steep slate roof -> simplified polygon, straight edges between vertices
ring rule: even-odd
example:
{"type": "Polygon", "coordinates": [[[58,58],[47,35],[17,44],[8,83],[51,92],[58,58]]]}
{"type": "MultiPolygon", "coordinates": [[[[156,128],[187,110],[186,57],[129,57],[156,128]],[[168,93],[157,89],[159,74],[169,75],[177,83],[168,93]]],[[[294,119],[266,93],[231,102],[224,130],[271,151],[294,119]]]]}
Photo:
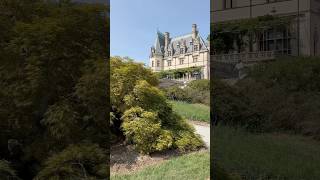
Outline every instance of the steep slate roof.
{"type": "MultiPolygon", "coordinates": [[[[173,56],[176,55],[180,54],[180,48],[184,47],[186,48],[185,53],[191,53],[193,50],[193,45],[190,43],[195,43],[195,41],[198,41],[200,45],[200,51],[204,50],[208,50],[208,42],[204,41],[202,37],[200,35],[195,39],[192,38],[192,33],[188,34],[180,36],[174,38],[170,38],[170,41],[168,46],[168,50],[171,51],[173,56]],[[180,46],[177,45],[179,44],[180,46]]],[[[164,34],[158,31],[157,34],[154,47],[156,53],[159,54],[166,56],[168,55],[165,50],[164,48],[165,46],[165,38],[164,34]]]]}
{"type": "Polygon", "coordinates": [[[155,47],[155,53],[159,54],[163,54],[164,50],[165,38],[164,34],[160,33],[162,32],[157,31],[157,36],[155,42],[154,49],[155,47]]]}

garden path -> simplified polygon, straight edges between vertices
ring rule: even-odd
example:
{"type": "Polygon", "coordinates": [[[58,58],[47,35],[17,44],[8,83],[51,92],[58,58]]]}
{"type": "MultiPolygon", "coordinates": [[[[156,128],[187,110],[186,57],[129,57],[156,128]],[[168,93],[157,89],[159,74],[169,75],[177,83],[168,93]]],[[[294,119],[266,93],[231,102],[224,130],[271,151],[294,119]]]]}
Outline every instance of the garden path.
{"type": "Polygon", "coordinates": [[[210,125],[205,123],[197,123],[190,121],[190,125],[191,124],[195,127],[196,131],[196,133],[200,135],[208,148],[210,147],[210,125]]]}

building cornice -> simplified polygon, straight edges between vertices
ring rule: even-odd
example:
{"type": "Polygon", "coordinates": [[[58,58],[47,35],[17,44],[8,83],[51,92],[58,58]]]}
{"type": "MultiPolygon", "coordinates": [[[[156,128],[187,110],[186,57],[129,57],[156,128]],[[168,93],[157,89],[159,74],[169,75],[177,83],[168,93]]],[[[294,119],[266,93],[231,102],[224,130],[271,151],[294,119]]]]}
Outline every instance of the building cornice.
{"type": "Polygon", "coordinates": [[[224,9],[214,10],[210,11],[211,13],[225,11],[236,9],[247,8],[253,7],[266,5],[280,3],[288,1],[295,1],[293,0],[281,0],[283,1],[273,2],[267,2],[258,4],[254,4],[250,5],[242,6],[231,8],[224,9]]]}
{"type": "MultiPolygon", "coordinates": [[[[250,19],[250,17],[246,18],[240,19],[239,18],[231,20],[222,21],[218,22],[214,22],[210,23],[213,25],[216,24],[220,24],[227,23],[235,21],[242,20],[250,19]]],[[[287,16],[287,17],[291,16],[293,17],[297,16],[297,13],[295,12],[291,12],[293,13],[280,13],[272,16],[278,17],[276,16],[283,17],[287,16]]],[[[311,11],[313,10],[303,10],[305,11],[301,11],[299,12],[300,17],[304,16],[305,13],[315,13],[311,11]]],[[[254,16],[253,18],[260,17],[258,16],[254,16]]],[[[320,14],[320,12],[316,13],[319,14],[320,14]]]]}

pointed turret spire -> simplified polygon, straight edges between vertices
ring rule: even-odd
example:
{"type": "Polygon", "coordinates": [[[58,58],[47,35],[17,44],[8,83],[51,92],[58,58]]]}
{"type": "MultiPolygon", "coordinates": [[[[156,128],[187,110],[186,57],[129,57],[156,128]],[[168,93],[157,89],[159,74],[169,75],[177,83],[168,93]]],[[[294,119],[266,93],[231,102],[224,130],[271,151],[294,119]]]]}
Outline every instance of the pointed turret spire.
{"type": "Polygon", "coordinates": [[[164,46],[164,35],[158,30],[157,29],[157,34],[154,46],[155,50],[155,53],[159,54],[163,54],[164,46]]]}

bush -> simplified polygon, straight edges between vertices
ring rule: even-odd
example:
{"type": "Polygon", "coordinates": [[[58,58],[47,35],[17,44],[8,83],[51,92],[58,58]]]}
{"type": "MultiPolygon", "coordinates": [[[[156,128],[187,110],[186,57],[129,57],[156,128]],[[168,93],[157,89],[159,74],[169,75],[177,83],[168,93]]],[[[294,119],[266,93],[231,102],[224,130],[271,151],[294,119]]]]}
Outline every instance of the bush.
{"type": "Polygon", "coordinates": [[[320,96],[318,92],[320,91],[320,70],[320,63],[319,59],[309,58],[291,58],[255,66],[251,69],[248,77],[238,82],[232,87],[218,80],[213,80],[213,96],[211,100],[213,104],[214,109],[222,123],[235,126],[243,126],[252,131],[287,131],[295,133],[299,133],[312,136],[319,139],[320,125],[319,121],[320,113],[320,96]]]}
{"type": "Polygon", "coordinates": [[[189,87],[193,89],[195,89],[199,91],[210,91],[210,81],[205,79],[201,79],[203,80],[196,80],[192,81],[188,84],[188,88],[189,87]]]}
{"type": "Polygon", "coordinates": [[[169,87],[165,89],[164,90],[166,94],[166,97],[171,100],[179,101],[183,101],[190,102],[192,101],[192,97],[189,96],[191,95],[187,93],[186,90],[183,89],[177,86],[171,86],[173,87],[169,87]]]}
{"type": "Polygon", "coordinates": [[[155,74],[154,74],[148,69],[142,66],[144,64],[136,63],[129,59],[129,60],[118,57],[111,57],[111,64],[110,71],[111,69],[110,87],[110,94],[111,104],[122,112],[124,112],[126,108],[123,103],[124,97],[132,92],[134,87],[138,81],[144,80],[150,84],[150,85],[154,86],[158,85],[158,80],[155,74]]]}
{"type": "MultiPolygon", "coordinates": [[[[132,143],[142,153],[148,154],[156,151],[160,151],[172,148],[177,148],[174,145],[176,140],[181,137],[177,135],[179,131],[184,131],[190,133],[190,137],[196,138],[200,141],[199,137],[195,136],[193,130],[182,117],[173,112],[172,106],[168,101],[163,92],[156,87],[158,81],[157,80],[152,72],[144,68],[142,64],[135,63],[131,61],[127,61],[118,57],[111,60],[111,68],[114,67],[111,72],[111,85],[114,80],[114,83],[111,87],[111,96],[112,110],[110,118],[111,118],[111,128],[112,132],[117,132],[118,127],[125,137],[128,143],[132,143]],[[131,76],[134,72],[135,76],[131,76]]],[[[197,141],[195,139],[188,144],[181,144],[180,146],[187,150],[191,148],[202,146],[200,143],[191,144],[197,141]]]]}
{"type": "Polygon", "coordinates": [[[175,147],[176,145],[178,149],[183,152],[190,150],[195,150],[202,146],[203,144],[199,135],[195,135],[192,131],[179,131],[177,135],[177,139],[175,143],[175,147]]]}
{"type": "Polygon", "coordinates": [[[213,80],[213,84],[212,88],[213,94],[211,101],[213,106],[214,111],[217,115],[219,122],[223,124],[235,126],[241,125],[242,126],[246,126],[249,130],[256,131],[260,128],[260,124],[250,123],[251,121],[255,121],[255,117],[259,117],[251,106],[250,101],[246,97],[237,87],[233,87],[226,84],[218,80],[213,80]]]}
{"type": "Polygon", "coordinates": [[[157,88],[151,85],[146,81],[144,80],[139,80],[141,81],[137,81],[136,85],[134,86],[133,91],[129,94],[125,96],[124,100],[127,106],[130,107],[138,106],[146,110],[161,111],[165,111],[169,108],[170,109],[171,108],[167,102],[167,101],[162,91],[161,91],[157,88]]]}
{"type": "Polygon", "coordinates": [[[209,106],[210,104],[210,82],[209,80],[201,79],[203,80],[199,80],[191,81],[185,89],[186,93],[187,91],[188,96],[192,97],[192,103],[199,103],[204,104],[209,106]]]}
{"type": "Polygon", "coordinates": [[[95,179],[99,178],[102,179],[108,177],[108,171],[106,170],[108,159],[106,152],[97,145],[89,144],[82,144],[78,145],[71,145],[61,152],[52,156],[45,162],[45,166],[39,173],[35,179],[37,180],[48,179],[46,180],[67,179],[95,179]]]}
{"type": "Polygon", "coordinates": [[[159,151],[167,149],[171,147],[173,140],[172,136],[169,131],[164,131],[166,130],[161,129],[161,125],[157,117],[156,113],[144,111],[141,107],[133,107],[125,112],[122,118],[123,120],[122,127],[124,131],[125,137],[126,135],[128,141],[132,141],[140,152],[148,154],[155,151],[159,151]]]}
{"type": "Polygon", "coordinates": [[[197,89],[189,88],[191,87],[187,87],[184,89],[188,97],[190,97],[191,101],[189,102],[194,103],[199,103],[204,104],[209,106],[210,104],[210,93],[209,89],[208,91],[202,91],[197,89]]]}
{"type": "Polygon", "coordinates": [[[162,130],[161,133],[157,139],[157,142],[155,148],[158,152],[159,151],[163,150],[168,149],[172,146],[174,141],[172,132],[168,130],[162,130]]]}
{"type": "Polygon", "coordinates": [[[167,87],[169,88],[164,89],[165,92],[168,99],[172,100],[189,102],[190,103],[200,103],[208,105],[210,105],[210,81],[208,80],[196,80],[192,81],[184,88],[183,89],[177,86],[167,87]]]}
{"type": "MultiPolygon", "coordinates": [[[[141,80],[136,83],[136,85],[131,93],[125,96],[124,101],[128,108],[134,107],[138,106],[147,111],[149,111],[156,112],[158,117],[161,121],[162,124],[166,124],[167,122],[168,117],[170,117],[173,111],[172,110],[172,106],[167,101],[162,91],[161,91],[157,88],[149,84],[147,81],[141,80]]],[[[172,121],[176,121],[176,119],[172,119],[172,121]]]]}

